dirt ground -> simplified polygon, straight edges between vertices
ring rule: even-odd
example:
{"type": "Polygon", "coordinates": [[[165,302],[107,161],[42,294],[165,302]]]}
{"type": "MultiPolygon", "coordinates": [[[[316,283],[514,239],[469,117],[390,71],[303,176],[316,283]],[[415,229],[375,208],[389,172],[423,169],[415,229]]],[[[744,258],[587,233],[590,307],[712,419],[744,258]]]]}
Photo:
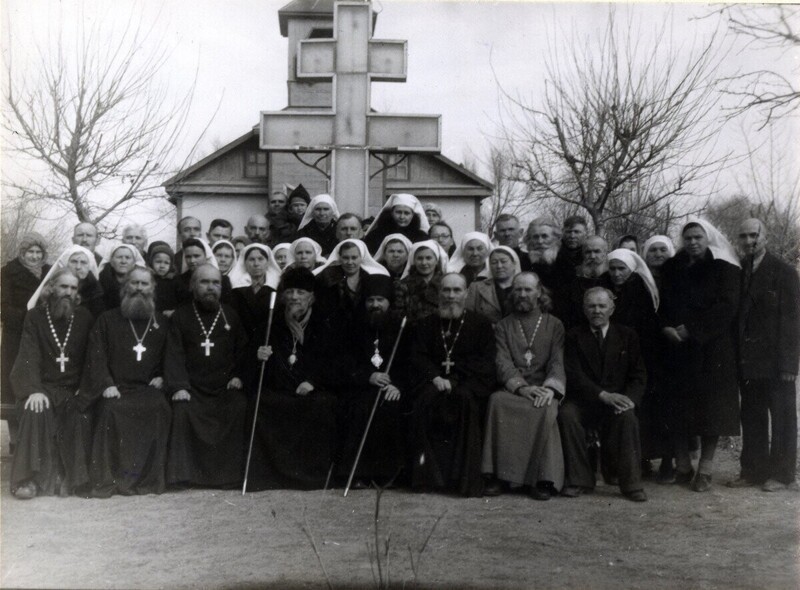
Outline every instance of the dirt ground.
{"type": "MultiPolygon", "coordinates": [[[[648,504],[627,502],[613,487],[601,486],[588,497],[537,502],[516,493],[486,500],[386,491],[381,502],[380,545],[389,537],[389,563],[383,565],[394,587],[414,587],[409,552],[416,558],[436,520],[442,516],[419,559],[417,580],[420,588],[796,588],[800,587],[799,494],[788,492],[769,494],[754,490],[730,490],[718,484],[707,494],[647,482],[648,504]]],[[[374,560],[367,546],[374,544],[375,491],[353,491],[344,499],[341,490],[306,492],[276,491],[242,495],[239,491],[194,490],[162,495],[91,500],[75,498],[40,498],[27,502],[14,499],[6,486],[10,463],[2,461],[0,587],[12,588],[326,588],[326,572],[334,588],[375,588],[374,560]]],[[[735,449],[721,451],[717,481],[726,481],[738,472],[735,449]]]]}

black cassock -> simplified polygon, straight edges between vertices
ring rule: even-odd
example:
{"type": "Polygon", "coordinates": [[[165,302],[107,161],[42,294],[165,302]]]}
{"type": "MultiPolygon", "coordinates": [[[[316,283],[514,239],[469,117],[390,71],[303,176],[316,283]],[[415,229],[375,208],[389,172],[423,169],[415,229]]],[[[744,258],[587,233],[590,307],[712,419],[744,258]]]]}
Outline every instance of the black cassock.
{"type": "MultiPolygon", "coordinates": [[[[262,389],[247,488],[251,491],[267,489],[315,489],[323,487],[334,457],[338,403],[330,388],[338,370],[336,359],[341,343],[333,341],[334,336],[331,323],[313,311],[304,332],[303,343],[295,342],[285,320],[284,308],[278,308],[275,313],[270,342],[273,352],[265,368],[265,380],[262,389]],[[306,395],[296,395],[296,389],[304,381],[313,384],[314,390],[306,395]],[[293,365],[289,362],[293,353],[296,359],[293,365]]],[[[251,404],[256,400],[252,395],[251,404]]]]}
{"type": "MultiPolygon", "coordinates": [[[[11,373],[11,380],[17,401],[19,421],[18,443],[13,459],[11,475],[11,489],[15,490],[23,481],[32,480],[38,485],[40,495],[68,494],[79,488],[89,487],[88,454],[91,443],[91,420],[89,415],[78,410],[75,396],[80,384],[88,338],[93,319],[90,312],[80,307],[75,309],[73,325],[65,349],[65,355],[69,360],[64,363],[64,372],[60,371],[61,364],[56,360],[61,354],[52,335],[45,309],[41,306],[29,311],[25,317],[19,352],[11,373]],[[39,413],[23,409],[25,400],[33,393],[43,393],[49,398],[50,407],[39,413]]],[[[52,321],[59,339],[63,344],[70,320],[61,319],[52,321]]]]}
{"type": "Polygon", "coordinates": [[[263,285],[256,293],[251,286],[244,286],[232,290],[231,297],[231,305],[237,313],[248,338],[248,345],[245,351],[245,362],[243,366],[243,379],[246,393],[256,391],[259,375],[260,365],[257,361],[257,349],[264,344],[265,331],[269,310],[269,302],[274,289],[263,285]]]}
{"type": "Polygon", "coordinates": [[[411,430],[413,450],[412,487],[419,489],[449,489],[468,496],[482,495],[481,456],[483,418],[487,400],[495,387],[495,340],[493,328],[489,320],[475,312],[466,311],[465,319],[449,359],[453,363],[448,376],[444,364],[446,358],[445,339],[449,350],[459,329],[460,320],[442,320],[437,314],[425,318],[416,325],[411,355],[411,376],[417,384],[411,430]],[[453,386],[452,393],[439,392],[431,382],[437,376],[450,380],[453,386]],[[443,333],[449,329],[451,335],[443,338],[443,333]]]}
{"type": "Polygon", "coordinates": [[[163,359],[168,329],[165,318],[158,312],[148,328],[148,320],[135,320],[130,323],[117,308],[102,314],[92,330],[83,387],[80,398],[84,405],[95,405],[95,431],[92,448],[90,472],[93,496],[108,497],[116,493],[126,495],[164,492],[167,448],[172,412],[165,391],[148,385],[152,379],[163,375],[163,359]],[[122,397],[106,399],[102,395],[105,389],[115,385],[122,397]],[[139,347],[131,325],[142,340],[143,351],[137,353],[134,347],[139,347]]]}
{"type": "MultiPolygon", "coordinates": [[[[370,376],[375,372],[385,372],[400,328],[401,318],[389,317],[380,329],[373,328],[365,317],[360,317],[352,327],[352,342],[349,347],[342,382],[342,400],[345,405],[341,436],[342,459],[337,470],[339,477],[347,477],[351,469],[379,388],[369,383],[370,376]],[[372,362],[376,349],[376,340],[379,356],[375,360],[381,362],[377,368],[372,362]]],[[[400,390],[401,398],[395,401],[380,400],[354,477],[382,485],[398,474],[407,461],[408,422],[412,404],[408,381],[408,366],[410,350],[409,330],[405,329],[400,341],[390,374],[393,384],[400,390]]]]}
{"type": "Polygon", "coordinates": [[[241,378],[243,355],[248,340],[236,313],[231,307],[223,304],[224,318],[221,314],[213,330],[210,330],[218,311],[205,311],[198,304],[196,308],[213,346],[207,349],[202,344],[206,339],[196,316],[193,301],[177,309],[171,318],[164,363],[165,391],[170,395],[183,388],[191,394],[190,401],[172,401],[173,413],[167,464],[167,483],[222,487],[236,485],[241,479],[244,461],[246,397],[242,390],[227,389],[228,382],[235,377],[241,378]]]}

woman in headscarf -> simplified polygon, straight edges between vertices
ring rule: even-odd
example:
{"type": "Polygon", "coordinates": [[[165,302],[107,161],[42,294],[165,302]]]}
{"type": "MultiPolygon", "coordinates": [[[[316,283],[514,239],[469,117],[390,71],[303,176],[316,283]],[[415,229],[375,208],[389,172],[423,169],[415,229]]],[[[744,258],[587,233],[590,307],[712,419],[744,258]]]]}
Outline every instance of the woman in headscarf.
{"type": "Polygon", "coordinates": [[[58,258],[42,281],[39,287],[27,304],[28,311],[36,306],[39,297],[45,286],[55,272],[64,268],[70,268],[79,280],[79,286],[80,306],[88,310],[95,320],[104,310],[103,293],[98,280],[99,273],[95,257],[91,251],[79,245],[71,245],[58,258]]]}
{"type": "Polygon", "coordinates": [[[284,270],[292,261],[290,253],[291,243],[285,242],[276,245],[273,250],[274,259],[281,270],[284,270]]]}
{"type": "Polygon", "coordinates": [[[442,209],[436,203],[428,202],[423,205],[424,212],[429,222],[429,225],[432,226],[442,221],[443,219],[442,209]]]}
{"type": "Polygon", "coordinates": [[[519,257],[514,250],[506,246],[496,246],[489,256],[489,263],[491,278],[486,280],[473,282],[468,289],[465,305],[468,310],[474,311],[482,314],[495,324],[512,311],[509,299],[514,277],[521,272],[519,257]]]}
{"type": "Polygon", "coordinates": [[[655,235],[646,240],[641,250],[641,256],[645,261],[653,276],[657,286],[660,290],[661,284],[661,269],[666,261],[675,255],[675,249],[671,239],[667,236],[663,235],[655,235]]]}
{"type": "Polygon", "coordinates": [[[163,241],[157,241],[149,244],[147,255],[148,266],[152,269],[155,275],[155,300],[156,310],[162,312],[166,317],[170,317],[178,305],[179,297],[179,286],[174,267],[175,254],[169,244],[163,241]]]}
{"type": "Polygon", "coordinates": [[[339,315],[341,319],[349,323],[353,318],[356,312],[362,308],[364,303],[363,290],[364,277],[369,274],[380,274],[388,276],[388,271],[373,259],[363,241],[356,239],[347,239],[337,245],[324,265],[313,271],[315,277],[315,307],[324,315],[339,315]]]}
{"type": "Polygon", "coordinates": [[[384,238],[375,256],[376,261],[385,267],[393,279],[400,279],[404,272],[412,244],[409,239],[402,234],[390,234],[384,238]]]}
{"type": "Polygon", "coordinates": [[[475,281],[486,280],[490,275],[488,256],[492,250],[492,246],[489,236],[481,232],[468,232],[462,239],[460,245],[456,250],[450,260],[448,268],[449,272],[461,273],[466,279],[469,286],[475,281]]]}
{"type": "Polygon", "coordinates": [[[447,256],[437,242],[429,239],[412,245],[410,249],[406,266],[396,296],[396,308],[404,310],[410,321],[415,322],[436,312],[439,302],[438,293],[441,280],[446,268],[447,256]]]}
{"type": "Polygon", "coordinates": [[[338,206],[329,194],[321,194],[314,197],[309,204],[298,227],[297,236],[310,238],[316,242],[321,248],[323,256],[328,256],[338,242],[336,235],[336,222],[339,216],[338,206]]]}
{"type": "Polygon", "coordinates": [[[212,252],[217,261],[217,265],[223,276],[228,275],[235,265],[237,260],[237,254],[236,249],[233,243],[225,239],[221,239],[214,243],[211,247],[212,252]]]}
{"type": "Polygon", "coordinates": [[[413,243],[428,240],[429,222],[418,199],[412,194],[399,193],[390,196],[363,239],[371,253],[376,253],[379,246],[386,236],[397,233],[402,234],[413,243]]]}
{"type": "Polygon", "coordinates": [[[145,267],[145,263],[138,249],[130,244],[119,244],[110,251],[108,257],[100,264],[99,280],[103,293],[104,306],[107,311],[120,306],[121,299],[120,294],[121,286],[130,271],[136,266],[145,267]]]}
{"type": "Polygon", "coordinates": [[[2,321],[1,360],[2,358],[0,393],[2,397],[2,414],[0,418],[8,420],[12,444],[16,444],[16,429],[17,423],[14,405],[16,401],[11,389],[10,373],[18,352],[23,328],[23,323],[27,310],[27,303],[50,269],[46,263],[47,249],[45,240],[39,233],[31,232],[22,236],[17,252],[18,256],[5,265],[0,272],[0,306],[2,321]]]}
{"type": "Polygon", "coordinates": [[[682,246],[676,255],[663,265],[661,300],[659,316],[662,333],[668,342],[666,361],[671,387],[666,416],[677,464],[676,483],[690,483],[693,490],[701,492],[710,490],[715,451],[720,436],[737,436],[739,432],[739,406],[734,343],[734,329],[739,297],[739,265],[734,249],[719,231],[706,221],[693,219],[681,229],[682,246]],[[701,436],[701,455],[696,475],[692,467],[688,445],[689,436],[701,436]]]}
{"type": "Polygon", "coordinates": [[[322,254],[322,248],[317,242],[310,238],[302,237],[294,241],[289,248],[289,264],[287,268],[306,268],[312,271],[320,267],[326,262],[326,258],[322,254]]]}
{"type": "MultiPolygon", "coordinates": [[[[282,271],[275,261],[273,253],[267,245],[254,243],[245,247],[230,274],[232,288],[231,305],[237,313],[248,335],[248,346],[245,358],[251,359],[255,358],[258,347],[264,344],[265,333],[259,328],[266,325],[269,312],[270,295],[277,290],[282,271]]],[[[246,364],[244,377],[245,391],[253,391],[257,388],[258,364],[250,362],[246,364]]]]}

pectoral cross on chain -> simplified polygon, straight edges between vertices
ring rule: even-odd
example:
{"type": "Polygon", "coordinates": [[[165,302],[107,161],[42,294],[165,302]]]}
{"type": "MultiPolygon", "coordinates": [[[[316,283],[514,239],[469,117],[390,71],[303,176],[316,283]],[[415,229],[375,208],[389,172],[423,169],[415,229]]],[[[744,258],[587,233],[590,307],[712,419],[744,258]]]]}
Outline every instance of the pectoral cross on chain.
{"type": "Polygon", "coordinates": [[[69,361],[69,357],[66,357],[64,352],[62,350],[60,356],[55,359],[60,365],[60,371],[61,373],[65,372],[65,363],[69,361]]]}
{"type": "Polygon", "coordinates": [[[206,339],[200,346],[205,348],[205,356],[210,356],[211,348],[215,346],[213,342],[211,342],[207,337],[206,339]]]}
{"type": "Polygon", "coordinates": [[[450,370],[455,364],[455,362],[451,361],[449,356],[447,356],[445,362],[444,360],[441,364],[445,369],[445,375],[449,375],[450,374],[450,370]]]}
{"type": "Polygon", "coordinates": [[[136,361],[139,362],[141,361],[143,352],[147,350],[145,346],[140,342],[133,347],[132,348],[133,351],[135,351],[137,356],[136,361]]]}

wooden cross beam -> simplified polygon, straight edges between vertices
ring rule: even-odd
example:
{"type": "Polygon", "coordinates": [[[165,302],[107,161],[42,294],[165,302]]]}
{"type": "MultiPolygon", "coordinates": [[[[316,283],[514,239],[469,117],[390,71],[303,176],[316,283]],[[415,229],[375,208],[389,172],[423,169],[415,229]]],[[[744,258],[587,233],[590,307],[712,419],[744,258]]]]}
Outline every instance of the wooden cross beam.
{"type": "Polygon", "coordinates": [[[366,214],[368,210],[369,152],[414,152],[437,153],[441,151],[441,115],[380,114],[370,113],[370,89],[372,81],[402,82],[406,80],[407,43],[403,41],[372,39],[371,2],[337,2],[334,11],[334,39],[301,40],[297,58],[297,78],[309,80],[333,80],[333,102],[331,111],[293,112],[261,112],[260,131],[260,148],[270,151],[307,152],[332,152],[330,192],[337,202],[340,210],[366,214]]]}

